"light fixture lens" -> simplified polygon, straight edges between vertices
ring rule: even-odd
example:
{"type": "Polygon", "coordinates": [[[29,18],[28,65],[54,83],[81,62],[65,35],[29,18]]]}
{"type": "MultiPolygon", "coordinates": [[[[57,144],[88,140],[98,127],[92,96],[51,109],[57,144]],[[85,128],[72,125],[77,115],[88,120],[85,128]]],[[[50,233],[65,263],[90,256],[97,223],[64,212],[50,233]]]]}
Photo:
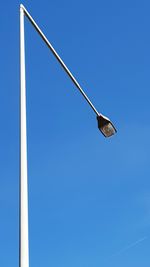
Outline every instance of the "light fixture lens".
{"type": "Polygon", "coordinates": [[[113,133],[114,135],[116,131],[115,130],[111,123],[109,121],[109,123],[102,127],[101,128],[102,133],[107,137],[109,137],[113,135],[113,133]]]}

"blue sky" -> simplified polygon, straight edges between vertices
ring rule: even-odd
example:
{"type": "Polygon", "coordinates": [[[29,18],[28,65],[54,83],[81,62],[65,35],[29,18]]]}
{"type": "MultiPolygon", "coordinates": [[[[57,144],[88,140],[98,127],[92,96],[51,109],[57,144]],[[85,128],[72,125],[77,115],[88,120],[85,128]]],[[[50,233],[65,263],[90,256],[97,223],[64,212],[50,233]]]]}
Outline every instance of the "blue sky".
{"type": "MultiPolygon", "coordinates": [[[[96,0],[70,1],[47,0],[39,1],[22,2],[26,7],[85,90],[99,111],[112,119],[118,130],[117,135],[110,139],[105,139],[98,130],[95,115],[74,86],[28,21],[25,21],[26,45],[27,102],[28,150],[29,206],[30,249],[30,266],[41,267],[45,266],[62,267],[135,267],[150,267],[149,249],[150,245],[150,162],[149,158],[150,138],[150,107],[149,103],[150,95],[150,19],[149,15],[150,5],[149,1],[130,0],[122,1],[100,1],[96,0]]],[[[18,225],[19,174],[19,6],[20,2],[14,1],[2,1],[0,21],[1,43],[0,55],[1,61],[0,68],[1,72],[0,87],[0,119],[1,125],[0,138],[1,142],[0,157],[0,266],[18,266],[18,225]]]]}

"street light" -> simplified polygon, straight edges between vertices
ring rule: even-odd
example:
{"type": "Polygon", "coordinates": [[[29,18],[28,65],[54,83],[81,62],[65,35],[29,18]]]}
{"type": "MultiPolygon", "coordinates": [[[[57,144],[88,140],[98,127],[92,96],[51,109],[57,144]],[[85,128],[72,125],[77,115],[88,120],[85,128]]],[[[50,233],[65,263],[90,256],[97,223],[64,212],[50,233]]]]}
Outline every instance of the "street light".
{"type": "Polygon", "coordinates": [[[54,55],[58,61],[70,78],[75,85],[93,110],[96,113],[98,122],[98,127],[103,134],[107,137],[113,135],[116,131],[111,121],[107,118],[100,114],[99,113],[94,106],[81,87],[70,71],[55,50],[51,44],[36,23],[28,12],[22,4],[20,6],[20,225],[20,230],[19,237],[20,241],[19,252],[19,263],[20,267],[29,267],[29,259],[28,236],[28,190],[27,167],[27,140],[26,117],[26,89],[25,66],[25,45],[24,22],[24,16],[26,16],[39,34],[48,47],[54,55]]]}

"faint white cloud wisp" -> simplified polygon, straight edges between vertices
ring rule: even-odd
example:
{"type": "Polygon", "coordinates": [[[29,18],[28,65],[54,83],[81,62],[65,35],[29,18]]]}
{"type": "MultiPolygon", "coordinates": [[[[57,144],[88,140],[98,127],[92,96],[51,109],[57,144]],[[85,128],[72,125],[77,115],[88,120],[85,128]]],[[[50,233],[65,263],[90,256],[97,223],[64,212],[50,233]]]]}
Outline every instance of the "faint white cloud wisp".
{"type": "Polygon", "coordinates": [[[142,242],[146,240],[147,239],[149,238],[146,236],[142,238],[137,240],[137,241],[134,242],[127,246],[121,250],[117,252],[114,254],[112,255],[115,256],[120,255],[122,253],[130,249],[131,248],[132,248],[142,242]]]}

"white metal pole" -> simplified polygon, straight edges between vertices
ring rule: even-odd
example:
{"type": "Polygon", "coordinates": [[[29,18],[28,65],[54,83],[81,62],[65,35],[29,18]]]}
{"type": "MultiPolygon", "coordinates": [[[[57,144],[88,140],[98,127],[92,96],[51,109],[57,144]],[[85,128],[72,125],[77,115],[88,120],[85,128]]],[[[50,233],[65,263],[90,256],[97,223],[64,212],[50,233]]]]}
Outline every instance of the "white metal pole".
{"type": "Polygon", "coordinates": [[[28,236],[28,189],[27,168],[27,144],[26,123],[26,91],[25,70],[25,46],[24,25],[24,10],[22,5],[20,5],[20,231],[19,236],[20,240],[19,249],[19,266],[22,267],[29,267],[29,257],[28,236]]]}

